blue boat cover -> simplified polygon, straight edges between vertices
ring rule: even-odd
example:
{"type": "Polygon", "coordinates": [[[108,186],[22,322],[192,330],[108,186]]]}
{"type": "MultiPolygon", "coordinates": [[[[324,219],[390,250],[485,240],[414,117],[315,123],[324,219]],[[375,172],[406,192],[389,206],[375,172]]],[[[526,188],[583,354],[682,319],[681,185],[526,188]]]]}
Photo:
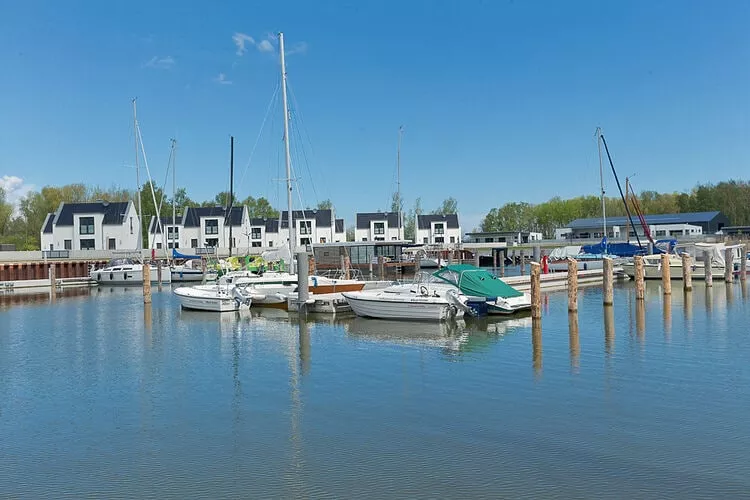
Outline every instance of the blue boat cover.
{"type": "Polygon", "coordinates": [[[180,253],[175,250],[177,249],[173,249],[172,256],[173,258],[178,259],[201,259],[201,256],[195,255],[185,255],[180,253]]]}

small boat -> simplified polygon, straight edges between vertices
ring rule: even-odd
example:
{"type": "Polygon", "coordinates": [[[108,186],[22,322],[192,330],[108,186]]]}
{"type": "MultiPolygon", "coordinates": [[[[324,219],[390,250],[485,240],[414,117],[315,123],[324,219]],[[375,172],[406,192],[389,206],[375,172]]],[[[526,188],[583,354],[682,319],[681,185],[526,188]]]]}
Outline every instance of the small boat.
{"type": "Polygon", "coordinates": [[[466,264],[449,265],[435,272],[432,276],[456,288],[460,293],[468,298],[467,302],[473,309],[473,315],[483,315],[486,306],[486,314],[508,315],[531,308],[531,299],[529,294],[517,290],[504,282],[498,277],[485,269],[466,264]]]}
{"type": "Polygon", "coordinates": [[[218,275],[215,270],[209,270],[203,271],[202,266],[196,267],[195,263],[201,260],[201,256],[185,255],[180,253],[173,249],[172,252],[172,258],[176,260],[182,260],[183,264],[173,264],[170,268],[172,282],[194,282],[207,281],[215,281],[218,275]]]}
{"type": "MultiPolygon", "coordinates": [[[[90,278],[94,280],[100,285],[140,285],[143,281],[143,264],[137,262],[132,259],[126,258],[121,258],[117,259],[112,259],[105,267],[91,270],[89,274],[90,278]]],[[[150,267],[150,281],[153,283],[159,283],[158,269],[155,264],[150,267]]],[[[161,283],[168,284],[171,282],[171,273],[166,265],[162,271],[161,283]]]]}
{"type": "Polygon", "coordinates": [[[452,287],[446,286],[432,286],[427,283],[420,283],[416,282],[410,285],[396,285],[382,289],[366,290],[355,292],[344,292],[343,294],[356,315],[370,318],[412,320],[443,321],[460,318],[470,310],[466,303],[466,298],[460,296],[459,292],[452,287]]]}
{"type": "Polygon", "coordinates": [[[234,285],[221,285],[218,284],[207,287],[180,287],[175,289],[174,293],[178,298],[182,308],[201,311],[220,312],[227,312],[238,311],[243,304],[249,308],[252,302],[252,298],[234,285]]]}

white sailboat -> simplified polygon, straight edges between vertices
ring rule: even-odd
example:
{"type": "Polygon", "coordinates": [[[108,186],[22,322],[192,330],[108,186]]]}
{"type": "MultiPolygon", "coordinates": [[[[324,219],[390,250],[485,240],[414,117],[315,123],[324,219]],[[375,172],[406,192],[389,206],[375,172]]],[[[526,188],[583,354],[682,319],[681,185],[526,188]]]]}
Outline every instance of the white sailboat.
{"type": "Polygon", "coordinates": [[[179,287],[174,290],[174,294],[177,296],[182,308],[201,311],[220,312],[230,312],[239,310],[243,306],[249,307],[252,303],[252,298],[242,291],[242,289],[234,285],[226,285],[217,284],[207,287],[179,287]]]}

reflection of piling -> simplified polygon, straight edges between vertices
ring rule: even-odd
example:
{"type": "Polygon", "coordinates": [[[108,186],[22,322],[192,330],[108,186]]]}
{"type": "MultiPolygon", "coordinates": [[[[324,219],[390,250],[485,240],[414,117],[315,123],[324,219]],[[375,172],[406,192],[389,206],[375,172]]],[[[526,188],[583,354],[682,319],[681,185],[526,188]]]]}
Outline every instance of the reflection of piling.
{"type": "Polygon", "coordinates": [[[607,355],[612,355],[614,348],[615,333],[614,318],[614,309],[612,305],[606,305],[604,308],[604,319],[605,341],[605,351],[607,355]]]}
{"type": "Polygon", "coordinates": [[[384,258],[382,255],[378,256],[378,268],[379,276],[380,280],[385,279],[385,265],[384,258]]]}
{"type": "Polygon", "coordinates": [[[603,257],[603,304],[609,306],[613,304],[613,263],[612,259],[608,257],[603,257]]]}
{"type": "Polygon", "coordinates": [[[663,300],[663,314],[664,328],[665,336],[668,338],[671,333],[672,320],[671,313],[671,296],[665,296],[663,300]]]}
{"type": "Polygon", "coordinates": [[[692,277],[691,256],[687,253],[682,253],[682,265],[683,287],[684,291],[692,291],[692,277]]]}
{"type": "MultiPolygon", "coordinates": [[[[569,312],[576,312],[578,309],[577,301],[578,297],[578,273],[577,260],[570,258],[568,261],[568,274],[567,278],[568,288],[568,308],[569,312]]],[[[577,323],[577,316],[576,321],[577,323]]]]}
{"type": "Polygon", "coordinates": [[[746,300],[747,298],[747,294],[748,290],[747,282],[746,280],[742,280],[741,283],[741,295],[743,300],[746,300]]]}
{"type": "Polygon", "coordinates": [[[150,331],[152,326],[152,304],[149,302],[144,304],[144,326],[146,331],[150,331]]]}
{"type": "Polygon", "coordinates": [[[150,264],[143,264],[142,267],[143,291],[143,298],[145,304],[150,304],[152,301],[151,292],[150,269],[150,264]]]}
{"type": "Polygon", "coordinates": [[[568,316],[569,320],[569,340],[570,360],[571,368],[578,368],[579,364],[580,348],[578,314],[575,312],[569,312],[568,316]]]}
{"type": "Polygon", "coordinates": [[[306,304],[309,297],[309,281],[308,277],[309,265],[307,260],[308,256],[306,251],[301,251],[296,254],[297,264],[297,280],[299,312],[305,313],[307,308],[306,304]]]}
{"type": "Polygon", "coordinates": [[[671,295],[671,272],[669,258],[669,254],[661,254],[661,261],[662,281],[663,293],[666,295],[671,295]]]}
{"type": "Polygon", "coordinates": [[[640,301],[644,300],[645,296],[645,279],[644,264],[643,257],[639,255],[634,257],[634,271],[635,285],[635,295],[637,300],[640,301]]]}
{"type": "Polygon", "coordinates": [[[712,310],[713,297],[712,292],[711,290],[707,290],[705,294],[705,307],[708,315],[711,315],[710,314],[712,310]]]}
{"type": "Polygon", "coordinates": [[[723,251],[725,252],[724,258],[725,262],[725,272],[724,277],[725,283],[733,283],[733,248],[727,248],[723,251]]]}
{"type": "Polygon", "coordinates": [[[541,318],[541,294],[540,271],[540,264],[532,261],[531,266],[531,298],[532,306],[531,311],[532,318],[541,318]]]}
{"type": "Polygon", "coordinates": [[[298,324],[299,326],[299,352],[302,374],[305,375],[310,372],[311,352],[311,343],[308,323],[303,319],[301,318],[298,324]]]}
{"type": "Polygon", "coordinates": [[[705,283],[706,287],[712,287],[713,285],[712,263],[713,259],[711,254],[708,250],[703,252],[704,274],[705,283]]]}
{"type": "Polygon", "coordinates": [[[645,312],[645,301],[637,300],[636,303],[636,330],[638,338],[642,341],[645,337],[645,327],[646,323],[645,312]]]}
{"type": "Polygon", "coordinates": [[[727,304],[732,304],[734,297],[734,288],[731,283],[727,282],[725,287],[727,304]]]}
{"type": "Polygon", "coordinates": [[[532,321],[532,350],[533,368],[536,376],[541,375],[542,365],[542,335],[541,320],[535,317],[532,321]]]}

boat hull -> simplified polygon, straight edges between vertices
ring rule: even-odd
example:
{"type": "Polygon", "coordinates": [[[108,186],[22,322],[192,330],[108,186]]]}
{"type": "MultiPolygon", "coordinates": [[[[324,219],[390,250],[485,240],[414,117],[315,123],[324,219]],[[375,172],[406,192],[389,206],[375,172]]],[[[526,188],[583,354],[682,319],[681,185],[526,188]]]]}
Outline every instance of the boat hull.
{"type": "Polygon", "coordinates": [[[426,321],[443,321],[449,319],[455,310],[451,305],[445,302],[440,302],[421,297],[394,297],[390,299],[381,297],[370,297],[360,293],[351,292],[343,294],[357,316],[384,319],[419,320],[426,321]]]}
{"type": "Polygon", "coordinates": [[[171,268],[171,282],[201,282],[204,280],[204,276],[207,281],[212,281],[217,279],[217,273],[205,273],[199,269],[187,269],[171,268]]]}
{"type": "MultiPolygon", "coordinates": [[[[143,284],[143,272],[141,266],[133,266],[126,269],[119,269],[115,270],[103,269],[95,270],[90,272],[90,277],[100,285],[129,285],[134,286],[143,284]]],[[[171,281],[171,274],[168,268],[162,269],[162,275],[161,284],[169,284],[171,281]]],[[[158,270],[156,267],[150,267],[150,281],[153,283],[159,283],[158,270]]]]}
{"type": "MultiPolygon", "coordinates": [[[[212,291],[186,287],[182,287],[174,290],[182,308],[192,310],[214,312],[227,312],[238,311],[243,301],[226,291],[219,291],[216,289],[212,291]]],[[[245,303],[249,302],[246,298],[245,303]]]]}

